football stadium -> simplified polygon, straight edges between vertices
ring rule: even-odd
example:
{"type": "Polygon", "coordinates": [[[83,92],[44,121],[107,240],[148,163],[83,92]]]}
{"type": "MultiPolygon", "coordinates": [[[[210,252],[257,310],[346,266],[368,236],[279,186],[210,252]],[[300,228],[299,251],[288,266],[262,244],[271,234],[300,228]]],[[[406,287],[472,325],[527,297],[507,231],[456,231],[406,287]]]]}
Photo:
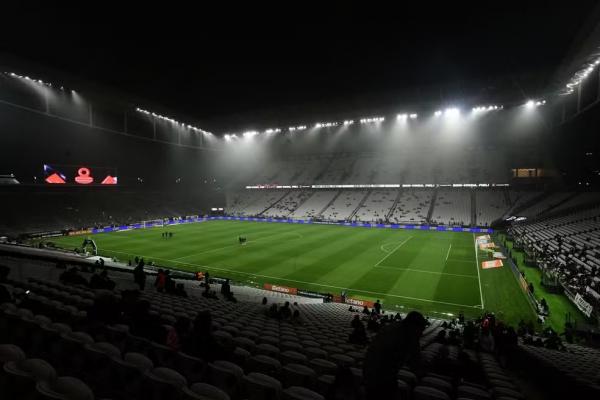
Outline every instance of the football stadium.
{"type": "Polygon", "coordinates": [[[496,5],[487,10],[443,5],[433,13],[423,5],[407,6],[402,15],[415,17],[400,23],[395,10],[378,8],[321,10],[321,19],[302,15],[269,19],[256,5],[236,16],[228,9],[229,25],[204,15],[202,24],[181,10],[162,9],[156,27],[129,15],[87,15],[85,10],[55,6],[45,10],[16,5],[15,15],[28,15],[36,35],[1,44],[0,62],[0,399],[93,399],[316,400],[497,400],[591,398],[600,394],[600,51],[600,7],[593,2],[547,5],[544,16],[536,5],[520,5],[520,14],[496,5]],[[59,27],[54,17],[73,22],[59,27]]]}

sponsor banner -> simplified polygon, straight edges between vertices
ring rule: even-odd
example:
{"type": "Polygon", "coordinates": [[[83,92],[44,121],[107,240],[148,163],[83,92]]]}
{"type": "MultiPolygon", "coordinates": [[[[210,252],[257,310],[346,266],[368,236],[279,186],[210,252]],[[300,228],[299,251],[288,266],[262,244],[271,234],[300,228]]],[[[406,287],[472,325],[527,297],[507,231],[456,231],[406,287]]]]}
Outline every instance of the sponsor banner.
{"type": "Polygon", "coordinates": [[[590,305],[578,292],[575,297],[575,301],[574,301],[577,307],[588,317],[590,317],[593,309],[592,305],[590,305]]]}
{"type": "Polygon", "coordinates": [[[298,289],[297,292],[298,295],[307,297],[316,298],[321,298],[323,299],[328,298],[328,295],[316,292],[298,289]]]}
{"type": "Polygon", "coordinates": [[[345,299],[345,303],[348,304],[355,306],[372,308],[374,307],[374,303],[373,301],[358,299],[352,298],[348,298],[348,297],[345,299]]]}
{"type": "Polygon", "coordinates": [[[279,285],[274,285],[267,283],[264,284],[264,289],[276,292],[284,293],[288,294],[295,295],[298,293],[298,289],[279,285]]]}
{"type": "Polygon", "coordinates": [[[494,258],[502,259],[506,259],[507,257],[501,252],[494,252],[493,255],[494,258]]]}
{"type": "Polygon", "coordinates": [[[485,244],[489,242],[490,242],[491,238],[489,235],[480,235],[482,236],[477,236],[476,240],[478,244],[485,244]]]}
{"type": "Polygon", "coordinates": [[[503,266],[503,262],[500,260],[494,260],[492,261],[488,261],[482,262],[482,269],[486,269],[499,268],[503,266]]]}
{"type": "Polygon", "coordinates": [[[69,232],[69,236],[84,235],[93,233],[93,230],[91,229],[86,229],[82,230],[72,231],[69,232]]]}
{"type": "Polygon", "coordinates": [[[32,238],[54,237],[63,236],[66,234],[61,231],[56,230],[58,231],[37,232],[28,234],[29,237],[32,238]]]}
{"type": "Polygon", "coordinates": [[[479,249],[481,250],[492,249],[496,247],[498,247],[493,243],[483,243],[479,244],[479,249]]]}

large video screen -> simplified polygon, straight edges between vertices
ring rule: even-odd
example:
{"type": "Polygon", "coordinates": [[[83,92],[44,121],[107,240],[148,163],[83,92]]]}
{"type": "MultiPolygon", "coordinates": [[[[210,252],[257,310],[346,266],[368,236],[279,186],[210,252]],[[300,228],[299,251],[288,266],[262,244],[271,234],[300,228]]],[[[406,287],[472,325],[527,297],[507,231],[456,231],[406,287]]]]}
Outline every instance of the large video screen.
{"type": "Polygon", "coordinates": [[[68,185],[83,186],[87,185],[102,186],[112,186],[117,185],[118,181],[117,172],[116,168],[80,165],[43,164],[44,180],[46,184],[55,185],[68,185]]]}

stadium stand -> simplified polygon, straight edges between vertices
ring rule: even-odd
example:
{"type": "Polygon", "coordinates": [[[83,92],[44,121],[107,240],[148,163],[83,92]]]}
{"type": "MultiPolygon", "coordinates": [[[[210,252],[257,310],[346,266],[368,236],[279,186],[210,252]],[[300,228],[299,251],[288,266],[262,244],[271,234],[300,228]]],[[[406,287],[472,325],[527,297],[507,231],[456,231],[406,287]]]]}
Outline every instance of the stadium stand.
{"type": "Polygon", "coordinates": [[[509,231],[518,241],[533,253],[540,256],[543,268],[554,274],[573,295],[579,294],[597,309],[600,304],[600,208],[596,206],[589,209],[571,212],[566,212],[566,215],[549,217],[534,221],[514,224],[509,231]]]}
{"type": "Polygon", "coordinates": [[[335,197],[340,192],[333,190],[323,190],[321,191],[315,191],[313,195],[309,198],[295,210],[290,216],[290,217],[299,219],[304,218],[314,218],[321,213],[321,212],[335,197]]]}
{"type": "Polygon", "coordinates": [[[399,223],[409,223],[420,224],[426,222],[427,218],[427,214],[429,209],[433,194],[433,190],[417,190],[407,191],[403,190],[394,210],[393,211],[390,217],[390,222],[399,223]]]}
{"type": "Polygon", "coordinates": [[[289,216],[292,213],[303,203],[312,196],[313,192],[308,190],[294,190],[296,191],[291,191],[285,196],[262,214],[262,216],[269,217],[279,217],[281,218],[289,216]]]}
{"type": "Polygon", "coordinates": [[[538,216],[565,202],[569,199],[575,195],[571,192],[558,192],[556,193],[551,193],[544,196],[541,200],[536,202],[530,206],[523,209],[519,212],[519,216],[523,216],[529,218],[533,218],[538,216]]]}
{"type": "MultiPolygon", "coordinates": [[[[282,313],[274,314],[272,304],[233,303],[204,296],[183,298],[151,289],[141,292],[126,290],[93,290],[85,285],[66,284],[53,279],[30,277],[19,281],[12,272],[3,284],[11,296],[0,307],[0,361],[3,365],[0,389],[4,398],[21,398],[34,395],[43,398],[88,399],[98,398],[133,399],[311,399],[364,398],[363,363],[368,347],[349,341],[357,325],[367,323],[367,341],[376,340],[378,329],[384,329],[401,315],[380,315],[349,311],[344,304],[312,304],[284,305],[279,308],[299,311],[299,317],[291,318],[282,313]]],[[[420,338],[421,364],[416,370],[406,366],[397,372],[399,395],[422,399],[478,398],[524,398],[511,372],[501,367],[495,356],[476,346],[467,330],[482,329],[480,335],[490,335],[496,325],[494,317],[486,316],[476,323],[432,319],[420,338]],[[452,332],[446,341],[446,331],[452,332]]],[[[493,335],[504,335],[499,330],[493,335]]]]}
{"type": "Polygon", "coordinates": [[[477,211],[476,221],[476,225],[481,226],[490,226],[495,221],[501,218],[506,214],[510,206],[505,192],[497,190],[475,190],[477,211]]]}
{"type": "Polygon", "coordinates": [[[459,190],[439,190],[436,199],[432,216],[432,223],[451,225],[458,225],[467,226],[471,225],[471,191],[459,190]]]}
{"type": "Polygon", "coordinates": [[[372,190],[363,203],[358,209],[355,215],[355,219],[366,222],[376,222],[385,221],[389,213],[395,202],[398,192],[397,190],[372,190]]]}
{"type": "Polygon", "coordinates": [[[326,220],[344,221],[349,219],[355,209],[356,210],[360,203],[367,193],[366,191],[358,191],[355,190],[351,191],[342,191],[335,199],[320,215],[320,217],[326,220]]]}

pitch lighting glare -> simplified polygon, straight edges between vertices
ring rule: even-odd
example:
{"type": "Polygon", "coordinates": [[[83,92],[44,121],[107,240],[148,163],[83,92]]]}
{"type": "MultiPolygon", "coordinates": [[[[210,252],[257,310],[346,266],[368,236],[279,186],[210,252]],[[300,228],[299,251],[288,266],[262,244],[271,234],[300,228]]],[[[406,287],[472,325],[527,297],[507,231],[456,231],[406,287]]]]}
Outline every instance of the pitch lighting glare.
{"type": "Polygon", "coordinates": [[[186,127],[191,130],[193,131],[202,133],[208,135],[212,135],[212,133],[196,127],[189,124],[185,124],[174,119],[143,109],[136,107],[136,111],[147,115],[150,115],[156,118],[167,121],[179,126],[186,127]]]}
{"type": "Polygon", "coordinates": [[[343,126],[344,124],[345,126],[354,124],[354,120],[346,120],[343,122],[343,126]]]}
{"type": "Polygon", "coordinates": [[[332,127],[339,125],[337,122],[330,122],[322,123],[320,122],[315,124],[315,128],[332,127]]]}
{"type": "MultiPolygon", "coordinates": [[[[43,85],[52,88],[54,87],[51,83],[45,82],[40,79],[35,79],[31,78],[28,76],[24,76],[11,72],[6,72],[4,73],[14,78],[17,78],[25,80],[34,83],[43,85]]],[[[62,87],[61,85],[60,90],[64,90],[64,89],[63,85],[62,87]]]]}
{"type": "Polygon", "coordinates": [[[231,136],[228,134],[226,134],[225,133],[224,138],[226,141],[230,141],[231,140],[231,136]]]}
{"type": "Polygon", "coordinates": [[[531,109],[542,106],[546,104],[546,101],[544,100],[540,100],[536,101],[534,100],[530,100],[526,102],[525,106],[527,109],[531,109]]]}
{"type": "Polygon", "coordinates": [[[386,119],[383,117],[373,117],[371,118],[364,118],[360,119],[360,122],[361,124],[372,123],[382,122],[386,119]]]}
{"type": "MultiPolygon", "coordinates": [[[[281,129],[277,128],[273,129],[269,129],[265,130],[264,134],[265,133],[267,134],[280,133],[281,131],[281,129]]],[[[258,135],[258,132],[257,133],[258,135]]]]}
{"type": "Polygon", "coordinates": [[[438,110],[436,112],[435,110],[434,116],[438,117],[442,115],[442,111],[438,110]]]}
{"type": "Polygon", "coordinates": [[[308,126],[302,125],[298,126],[293,126],[288,128],[288,131],[291,132],[302,130],[306,130],[308,126]]]}
{"type": "Polygon", "coordinates": [[[481,106],[473,107],[471,111],[475,113],[489,111],[502,110],[504,106],[500,105],[501,106],[495,105],[490,105],[488,106],[481,106]]]}
{"type": "Polygon", "coordinates": [[[415,119],[419,116],[417,115],[419,114],[413,113],[409,115],[409,118],[411,119],[415,119]]]}
{"type": "Polygon", "coordinates": [[[257,131],[247,131],[243,133],[243,136],[246,138],[250,138],[255,136],[259,134],[258,133],[257,131]]]}
{"type": "Polygon", "coordinates": [[[460,116],[460,110],[457,108],[448,108],[444,111],[444,115],[447,117],[449,117],[454,118],[460,116]]]}
{"type": "Polygon", "coordinates": [[[397,116],[397,120],[402,121],[406,121],[408,117],[408,115],[406,114],[398,114],[397,116]]]}
{"type": "Polygon", "coordinates": [[[573,93],[575,87],[579,86],[581,82],[587,78],[594,70],[600,63],[600,59],[597,55],[591,57],[587,62],[583,64],[581,68],[575,72],[569,81],[565,86],[565,89],[560,93],[563,95],[567,95],[573,93]]]}

